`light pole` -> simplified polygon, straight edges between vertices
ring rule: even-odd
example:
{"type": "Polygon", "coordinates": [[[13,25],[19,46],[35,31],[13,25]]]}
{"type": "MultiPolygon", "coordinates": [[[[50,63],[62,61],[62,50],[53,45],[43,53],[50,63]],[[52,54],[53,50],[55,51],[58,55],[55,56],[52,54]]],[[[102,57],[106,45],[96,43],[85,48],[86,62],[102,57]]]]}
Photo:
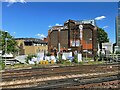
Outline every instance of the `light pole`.
{"type": "Polygon", "coordinates": [[[58,52],[60,52],[60,33],[61,29],[59,29],[58,32],[58,52]]]}

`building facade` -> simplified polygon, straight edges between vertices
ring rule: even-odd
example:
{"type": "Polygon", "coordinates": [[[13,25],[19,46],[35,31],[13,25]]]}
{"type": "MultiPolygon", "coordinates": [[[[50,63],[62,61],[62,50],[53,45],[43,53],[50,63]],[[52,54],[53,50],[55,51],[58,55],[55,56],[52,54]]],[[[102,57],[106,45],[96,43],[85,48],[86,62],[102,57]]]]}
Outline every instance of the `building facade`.
{"type": "Polygon", "coordinates": [[[31,38],[16,38],[15,40],[17,41],[19,49],[19,55],[25,55],[32,54],[36,54],[40,52],[47,52],[48,50],[47,42],[45,42],[39,39],[31,38]]]}
{"type": "Polygon", "coordinates": [[[120,16],[117,16],[116,19],[116,45],[119,46],[120,46],[120,16]]]}
{"type": "Polygon", "coordinates": [[[93,56],[96,55],[97,49],[97,27],[92,25],[93,24],[87,23],[81,23],[77,21],[73,20],[69,20],[64,23],[64,26],[53,26],[48,32],[48,51],[51,52],[58,51],[56,52],[72,51],[72,52],[76,51],[82,53],[83,55],[83,57],[86,52],[87,52],[89,57],[89,55],[93,56]]]}
{"type": "Polygon", "coordinates": [[[117,16],[116,19],[116,46],[114,46],[114,52],[115,54],[118,50],[119,53],[120,49],[120,16],[117,16]]]}
{"type": "Polygon", "coordinates": [[[118,3],[118,16],[116,18],[116,46],[114,48],[115,54],[117,51],[120,52],[120,0],[118,3]]]}

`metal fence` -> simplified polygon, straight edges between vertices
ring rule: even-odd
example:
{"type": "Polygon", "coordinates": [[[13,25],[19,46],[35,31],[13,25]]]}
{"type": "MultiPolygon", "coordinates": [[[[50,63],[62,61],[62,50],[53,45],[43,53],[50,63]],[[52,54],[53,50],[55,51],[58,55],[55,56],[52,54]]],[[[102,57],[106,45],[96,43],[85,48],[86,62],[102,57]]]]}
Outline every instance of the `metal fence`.
{"type": "Polygon", "coordinates": [[[105,56],[111,60],[117,61],[120,62],[120,54],[108,54],[105,56]]]}

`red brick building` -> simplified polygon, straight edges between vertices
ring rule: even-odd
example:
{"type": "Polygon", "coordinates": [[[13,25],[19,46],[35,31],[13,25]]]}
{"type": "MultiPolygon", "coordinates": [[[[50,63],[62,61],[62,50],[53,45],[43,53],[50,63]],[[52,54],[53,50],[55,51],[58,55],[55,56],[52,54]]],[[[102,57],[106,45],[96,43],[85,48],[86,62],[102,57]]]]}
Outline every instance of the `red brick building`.
{"type": "Polygon", "coordinates": [[[83,24],[85,23],[80,23],[76,21],[72,20],[69,20],[64,23],[64,26],[53,26],[48,32],[48,50],[49,52],[60,51],[74,51],[72,52],[76,51],[81,52],[83,55],[84,56],[86,50],[88,52],[88,56],[91,55],[93,56],[96,55],[97,49],[97,27],[89,23],[83,24]]]}

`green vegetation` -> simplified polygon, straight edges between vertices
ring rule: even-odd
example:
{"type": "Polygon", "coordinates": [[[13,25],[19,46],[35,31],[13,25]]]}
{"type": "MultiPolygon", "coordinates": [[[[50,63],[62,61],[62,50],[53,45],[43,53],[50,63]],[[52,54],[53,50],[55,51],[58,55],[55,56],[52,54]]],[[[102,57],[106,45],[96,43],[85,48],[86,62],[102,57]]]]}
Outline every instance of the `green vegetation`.
{"type": "Polygon", "coordinates": [[[89,61],[88,64],[90,65],[99,64],[103,64],[103,62],[101,61],[94,61],[96,62],[92,61],[89,61]]]}
{"type": "Polygon", "coordinates": [[[57,64],[70,64],[72,63],[68,60],[64,60],[60,59],[61,60],[57,61],[57,64]]]}
{"type": "Polygon", "coordinates": [[[8,65],[5,67],[4,67],[4,63],[1,64],[0,62],[0,66],[2,66],[3,65],[2,69],[6,68],[7,69],[12,69],[10,68],[15,69],[19,69],[32,68],[44,68],[54,66],[54,65],[57,66],[61,67],[62,66],[70,66],[83,65],[88,65],[101,64],[105,64],[105,62],[101,61],[92,61],[84,62],[84,61],[77,63],[70,62],[69,60],[65,60],[60,63],[56,64],[39,64],[35,65],[31,64],[32,65],[28,64],[27,65],[25,64],[15,64],[14,66],[8,65]]]}
{"type": "Polygon", "coordinates": [[[102,47],[102,43],[109,42],[108,35],[105,31],[104,29],[100,28],[98,28],[98,41],[100,46],[100,50],[102,47]]]}
{"type": "Polygon", "coordinates": [[[18,52],[19,49],[18,49],[18,47],[17,47],[17,42],[15,40],[13,36],[10,35],[8,32],[4,32],[4,31],[0,30],[0,34],[3,34],[1,35],[2,38],[1,39],[0,42],[1,42],[1,45],[2,47],[0,47],[0,50],[2,50],[2,54],[5,54],[5,47],[6,47],[5,45],[6,45],[6,40],[7,40],[7,50],[6,49],[7,53],[11,53],[14,55],[18,52]],[[6,40],[5,39],[6,39],[6,40]]]}
{"type": "Polygon", "coordinates": [[[73,62],[78,63],[77,55],[75,55],[74,58],[73,62]]]}
{"type": "Polygon", "coordinates": [[[26,59],[26,63],[30,63],[28,61],[32,59],[34,57],[38,57],[36,55],[32,54],[28,55],[25,59],[26,59]]]}
{"type": "Polygon", "coordinates": [[[5,67],[5,63],[2,61],[0,61],[0,70],[3,70],[5,67]]]}

